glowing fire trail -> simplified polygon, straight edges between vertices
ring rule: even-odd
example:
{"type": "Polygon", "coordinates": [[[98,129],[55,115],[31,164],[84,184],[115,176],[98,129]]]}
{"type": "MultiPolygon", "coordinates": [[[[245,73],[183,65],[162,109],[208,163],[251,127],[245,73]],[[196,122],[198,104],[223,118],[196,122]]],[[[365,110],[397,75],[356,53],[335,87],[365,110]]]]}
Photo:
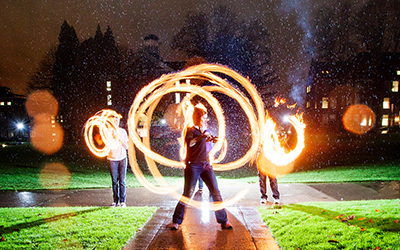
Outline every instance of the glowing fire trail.
{"type": "Polygon", "coordinates": [[[105,109],[98,112],[93,116],[89,118],[85,124],[84,137],[86,143],[90,151],[95,155],[99,157],[104,157],[108,155],[111,149],[118,147],[118,133],[117,126],[114,121],[114,117],[122,118],[123,117],[116,112],[108,109],[105,109]],[[100,136],[102,140],[105,145],[103,148],[98,148],[93,140],[93,129],[98,126],[100,136]]]}
{"type": "Polygon", "coordinates": [[[286,154],[285,149],[281,144],[280,140],[276,132],[276,124],[267,114],[264,128],[263,150],[264,156],[268,159],[273,163],[278,166],[283,166],[287,165],[295,160],[299,156],[302,151],[304,147],[304,136],[305,124],[303,123],[302,114],[298,114],[289,116],[289,121],[295,129],[297,133],[297,143],[295,148],[286,154]]]}
{"type": "MultiPolygon", "coordinates": [[[[154,193],[169,194],[200,209],[202,202],[192,201],[187,197],[183,197],[175,191],[179,188],[168,185],[159,171],[156,162],[166,166],[181,168],[185,167],[183,161],[175,161],[167,158],[151,150],[149,136],[140,137],[137,131],[139,121],[145,117],[143,127],[144,135],[150,135],[150,125],[153,113],[163,96],[169,93],[178,92],[188,93],[179,107],[185,113],[190,114],[192,107],[188,104],[194,96],[200,96],[213,108],[218,124],[218,140],[210,152],[210,160],[215,170],[220,171],[238,168],[252,160],[261,144],[263,145],[263,152],[268,159],[279,167],[294,161],[299,155],[304,147],[304,125],[301,115],[290,116],[289,121],[296,130],[298,138],[296,148],[286,154],[275,131],[276,124],[269,116],[264,113],[264,105],[259,94],[249,80],[236,72],[226,67],[212,64],[201,64],[177,73],[163,76],[147,85],[137,94],[129,112],[128,122],[129,138],[129,159],[132,170],[141,184],[154,193]],[[225,119],[218,100],[214,98],[211,92],[218,92],[226,95],[237,101],[246,114],[251,128],[252,144],[247,153],[241,158],[233,162],[220,164],[226,155],[227,145],[225,137],[225,119]],[[143,152],[149,169],[159,186],[150,183],[144,176],[137,163],[135,151],[135,147],[143,152]],[[212,72],[221,73],[231,77],[243,86],[251,97],[252,102],[232,85],[212,72]],[[180,84],[179,88],[174,83],[186,79],[199,79],[215,85],[201,87],[196,85],[180,84]],[[221,152],[216,160],[214,155],[218,152],[221,152]]],[[[96,155],[101,157],[107,155],[110,148],[114,148],[116,137],[116,125],[111,117],[119,116],[115,111],[107,110],[102,110],[88,120],[85,126],[85,140],[90,150],[96,155]],[[106,146],[101,149],[97,148],[93,141],[93,130],[95,126],[99,126],[99,133],[104,140],[106,146]]],[[[236,202],[246,194],[248,190],[243,190],[231,199],[218,204],[212,204],[213,210],[218,210],[236,202]]],[[[185,159],[185,150],[183,142],[187,127],[191,127],[190,120],[186,120],[182,132],[182,136],[179,141],[181,148],[181,159],[185,159]]],[[[287,102],[280,99],[277,105],[287,102]]]]}
{"type": "MultiPolygon", "coordinates": [[[[192,94],[190,96],[198,95],[205,99],[213,109],[218,121],[218,139],[210,154],[213,164],[215,170],[224,170],[237,168],[242,166],[249,161],[256,152],[260,141],[260,130],[264,116],[263,104],[260,97],[252,84],[248,80],[237,73],[225,67],[216,65],[205,64],[194,66],[184,71],[169,75],[163,76],[143,88],[136,97],[129,112],[128,125],[131,144],[133,144],[144,153],[149,168],[155,179],[162,187],[155,186],[146,180],[137,164],[133,146],[129,150],[129,158],[132,169],[140,182],[151,191],[158,193],[168,193],[179,198],[181,194],[173,193],[176,188],[168,187],[162,176],[156,166],[155,161],[166,166],[177,167],[184,167],[183,163],[168,159],[154,152],[150,148],[150,142],[148,137],[144,137],[142,141],[136,131],[139,120],[141,116],[146,115],[145,123],[143,128],[149,135],[150,123],[153,112],[163,95],[173,92],[187,92],[192,94]],[[226,164],[217,164],[214,162],[223,160],[221,156],[217,159],[213,158],[214,154],[221,149],[225,140],[225,123],[222,110],[219,105],[218,101],[211,95],[209,91],[219,91],[235,98],[245,110],[252,128],[252,133],[253,145],[247,154],[240,159],[234,162],[226,164]],[[210,71],[223,73],[235,79],[242,84],[249,93],[252,98],[258,114],[258,120],[248,99],[227,82],[214,74],[210,73],[210,71]],[[174,85],[176,81],[182,79],[199,79],[206,80],[219,86],[214,86],[213,88],[182,84],[177,89],[174,85]]],[[[240,192],[233,200],[237,199],[244,194],[240,192]]],[[[214,204],[214,209],[220,209],[220,205],[214,204]]],[[[225,207],[231,201],[224,201],[225,207]]]]}

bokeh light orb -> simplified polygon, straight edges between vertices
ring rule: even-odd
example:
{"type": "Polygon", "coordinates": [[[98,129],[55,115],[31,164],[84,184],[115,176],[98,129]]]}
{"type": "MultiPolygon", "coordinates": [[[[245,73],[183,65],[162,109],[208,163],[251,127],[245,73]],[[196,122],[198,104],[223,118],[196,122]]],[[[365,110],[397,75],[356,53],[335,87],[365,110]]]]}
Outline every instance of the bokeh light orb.
{"type": "Polygon", "coordinates": [[[26,107],[28,114],[30,117],[34,117],[39,114],[43,113],[48,114],[52,116],[56,116],[58,111],[58,102],[54,96],[48,91],[44,90],[39,90],[31,93],[28,97],[26,103],[26,107]]]}
{"type": "Polygon", "coordinates": [[[65,189],[69,187],[71,178],[71,174],[67,167],[66,167],[61,163],[48,163],[42,170],[39,177],[42,187],[46,189],[65,189]]]}
{"type": "Polygon", "coordinates": [[[179,104],[171,104],[167,109],[164,115],[164,118],[168,126],[172,129],[182,129],[183,127],[184,121],[184,117],[182,111],[179,104]]]}
{"type": "Polygon", "coordinates": [[[45,114],[39,114],[41,115],[36,115],[34,120],[34,124],[31,131],[31,142],[34,148],[39,151],[49,155],[54,153],[58,151],[62,148],[64,135],[63,130],[59,124],[51,121],[50,116],[45,114]]]}
{"type": "Polygon", "coordinates": [[[345,113],[342,120],[344,125],[345,129],[351,132],[359,135],[363,134],[373,128],[375,121],[375,115],[373,111],[367,106],[363,104],[359,104],[357,105],[353,105],[348,108],[345,113]]]}

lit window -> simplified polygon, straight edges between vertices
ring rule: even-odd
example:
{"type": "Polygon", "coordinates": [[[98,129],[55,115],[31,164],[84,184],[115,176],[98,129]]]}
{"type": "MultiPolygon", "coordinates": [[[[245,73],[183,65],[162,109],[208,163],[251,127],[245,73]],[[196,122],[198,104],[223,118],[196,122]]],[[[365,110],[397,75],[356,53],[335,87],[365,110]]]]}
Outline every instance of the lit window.
{"type": "Polygon", "coordinates": [[[112,95],[107,95],[107,105],[110,106],[112,105],[112,95]]]}
{"type": "Polygon", "coordinates": [[[5,104],[5,102],[0,102],[0,106],[4,106],[5,104]]]}
{"type": "Polygon", "coordinates": [[[328,107],[328,97],[323,97],[322,100],[322,109],[327,109],[328,107]]]}
{"type": "Polygon", "coordinates": [[[306,108],[309,108],[310,106],[310,102],[308,102],[310,101],[306,102],[306,108]]]}
{"type": "Polygon", "coordinates": [[[12,103],[11,102],[7,102],[7,105],[10,106],[11,106],[12,103]]]}
{"type": "Polygon", "coordinates": [[[389,115],[383,115],[382,120],[382,126],[388,126],[389,122],[389,115]]]}
{"type": "Polygon", "coordinates": [[[400,70],[397,70],[397,75],[400,75],[400,70]]]}
{"type": "Polygon", "coordinates": [[[111,81],[108,81],[106,82],[107,86],[107,91],[111,91],[111,81]]]}
{"type": "Polygon", "coordinates": [[[399,81],[393,81],[392,84],[392,92],[398,92],[399,90],[399,81]]]}
{"type": "Polygon", "coordinates": [[[311,91],[311,86],[307,86],[307,93],[310,93],[311,91]]]}
{"type": "Polygon", "coordinates": [[[389,109],[390,107],[390,98],[384,98],[383,105],[383,109],[389,109]]]}

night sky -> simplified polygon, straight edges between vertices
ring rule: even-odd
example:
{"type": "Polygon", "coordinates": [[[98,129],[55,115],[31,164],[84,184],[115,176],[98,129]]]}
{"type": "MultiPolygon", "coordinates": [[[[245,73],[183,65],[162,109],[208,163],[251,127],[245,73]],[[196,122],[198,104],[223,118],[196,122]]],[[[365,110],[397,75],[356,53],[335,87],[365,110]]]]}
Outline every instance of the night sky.
{"type": "Polygon", "coordinates": [[[272,66],[277,72],[282,82],[301,86],[308,72],[308,68],[311,58],[303,53],[308,35],[310,15],[314,9],[332,3],[333,0],[326,1],[310,0],[285,0],[281,1],[267,0],[224,0],[212,1],[202,0],[198,1],[176,0],[101,0],[97,1],[79,0],[0,0],[2,8],[0,10],[0,25],[2,35],[0,41],[0,85],[10,87],[14,93],[23,94],[26,82],[35,70],[40,60],[48,49],[58,45],[58,37],[61,25],[65,20],[74,27],[81,42],[85,39],[93,36],[99,23],[104,34],[107,26],[111,27],[117,43],[135,50],[139,48],[144,37],[149,34],[154,34],[159,37],[161,44],[161,55],[165,61],[184,60],[184,56],[170,49],[170,43],[173,35],[182,27],[188,11],[204,11],[209,12],[216,6],[222,4],[228,6],[243,19],[257,18],[263,21],[265,26],[271,31],[272,66]],[[318,2],[318,5],[310,1],[318,2]]]}

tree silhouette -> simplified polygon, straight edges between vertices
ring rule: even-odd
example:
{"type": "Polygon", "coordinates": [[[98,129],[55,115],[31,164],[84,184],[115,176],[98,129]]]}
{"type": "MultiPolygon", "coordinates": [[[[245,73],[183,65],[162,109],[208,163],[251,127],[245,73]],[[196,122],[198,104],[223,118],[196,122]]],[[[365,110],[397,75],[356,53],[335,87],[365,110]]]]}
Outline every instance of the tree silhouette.
{"type": "Polygon", "coordinates": [[[99,110],[108,107],[107,102],[107,95],[115,94],[112,89],[107,89],[107,81],[111,81],[115,86],[120,84],[121,72],[120,74],[121,62],[121,56],[116,44],[111,30],[109,26],[103,36],[101,29],[98,25],[94,38],[88,38],[80,44],[75,31],[65,20],[61,27],[59,38],[59,45],[55,51],[51,50],[46,54],[40,63],[37,72],[32,76],[28,86],[29,92],[38,89],[50,89],[59,102],[59,120],[63,127],[65,134],[67,140],[72,139],[78,140],[81,136],[81,132],[83,125],[88,118],[99,110]]]}
{"type": "Polygon", "coordinates": [[[268,31],[260,20],[252,20],[248,23],[238,20],[238,16],[225,6],[219,6],[209,14],[204,12],[196,13],[189,13],[183,26],[173,39],[172,48],[182,51],[189,57],[199,56],[204,58],[209,62],[226,65],[238,71],[242,74],[249,77],[257,86],[263,86],[274,82],[273,72],[269,69],[270,59],[270,48],[268,47],[269,35],[268,31]]]}

